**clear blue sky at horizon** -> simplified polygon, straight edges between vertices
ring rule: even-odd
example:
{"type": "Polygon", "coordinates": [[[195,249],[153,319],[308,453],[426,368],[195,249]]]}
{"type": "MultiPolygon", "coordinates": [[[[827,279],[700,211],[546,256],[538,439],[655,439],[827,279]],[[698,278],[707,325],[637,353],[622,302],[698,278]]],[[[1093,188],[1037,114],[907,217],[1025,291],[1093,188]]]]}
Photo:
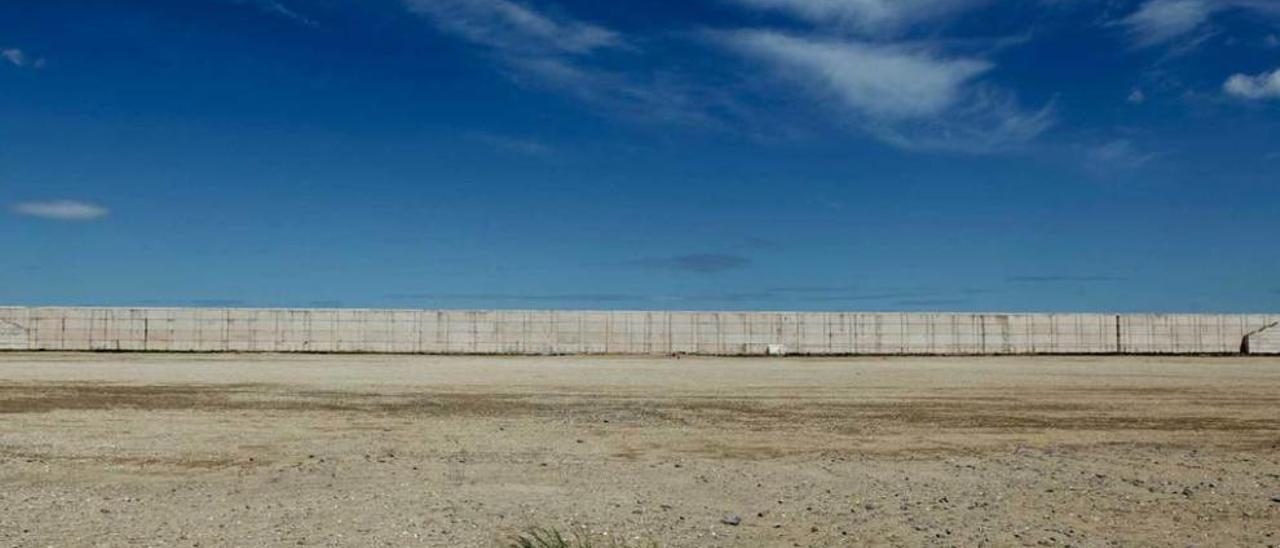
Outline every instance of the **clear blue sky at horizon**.
{"type": "Polygon", "coordinates": [[[1266,0],[1039,0],[709,0],[693,2],[609,2],[517,0],[50,0],[5,3],[0,30],[0,305],[310,306],[452,308],[1276,312],[1280,306],[1280,3],[1266,0]]]}

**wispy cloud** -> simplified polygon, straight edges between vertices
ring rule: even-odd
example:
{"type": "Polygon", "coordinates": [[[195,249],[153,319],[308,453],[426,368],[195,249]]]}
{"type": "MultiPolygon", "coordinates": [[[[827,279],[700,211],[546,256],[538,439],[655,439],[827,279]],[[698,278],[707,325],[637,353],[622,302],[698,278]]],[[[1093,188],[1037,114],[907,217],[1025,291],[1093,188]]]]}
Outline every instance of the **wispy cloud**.
{"type": "Polygon", "coordinates": [[[238,7],[242,6],[256,10],[264,14],[276,17],[291,23],[312,28],[319,28],[320,24],[317,20],[299,11],[284,2],[295,3],[295,0],[224,0],[225,2],[238,7]]]}
{"type": "Polygon", "coordinates": [[[406,6],[415,13],[429,17],[444,31],[508,54],[523,57],[537,57],[562,53],[583,54],[602,48],[620,47],[624,42],[619,34],[603,27],[562,17],[557,18],[546,15],[520,4],[507,0],[405,0],[406,6]]]}
{"type": "Polygon", "coordinates": [[[1113,140],[1091,148],[1087,149],[1087,159],[1091,167],[1096,170],[1103,170],[1113,168],[1120,168],[1135,169],[1147,164],[1160,154],[1143,151],[1131,140],[1122,138],[1113,140]]]}
{"type": "Polygon", "coordinates": [[[110,213],[108,209],[102,206],[85,202],[70,200],[57,200],[53,201],[38,201],[17,203],[11,209],[18,214],[59,221],[70,221],[75,222],[96,220],[104,217],[110,213]]]}
{"type": "Polygon", "coordinates": [[[1272,71],[1255,75],[1235,74],[1229,77],[1223,85],[1224,92],[1240,98],[1256,100],[1267,99],[1280,99],[1280,67],[1272,71]]]}
{"type": "Polygon", "coordinates": [[[600,25],[574,19],[566,15],[551,15],[511,0],[402,0],[409,11],[431,21],[440,31],[466,41],[490,53],[518,83],[549,88],[615,114],[638,121],[706,125],[718,125],[719,121],[707,113],[711,104],[733,101],[711,87],[700,85],[664,69],[642,70],[622,70],[600,57],[606,54],[642,55],[642,51],[620,33],[600,25]]]}
{"type": "Polygon", "coordinates": [[[0,49],[0,57],[12,65],[18,67],[43,68],[46,62],[43,57],[36,57],[34,58],[22,50],[15,48],[8,48],[4,49],[0,49]]]}
{"type": "Polygon", "coordinates": [[[977,83],[977,79],[995,67],[989,60],[944,55],[921,45],[889,45],[850,40],[806,37],[766,30],[713,33],[713,38],[742,55],[765,62],[780,76],[812,96],[831,101],[858,126],[883,140],[905,148],[941,148],[982,152],[1022,143],[1042,133],[1052,122],[1051,104],[1038,111],[1027,111],[1019,107],[1011,94],[977,83]]]}
{"type": "Polygon", "coordinates": [[[1208,21],[1213,12],[1223,6],[1210,0],[1149,0],[1119,22],[1129,30],[1137,45],[1145,47],[1161,44],[1190,33],[1208,21]]]}
{"type": "Polygon", "coordinates": [[[961,105],[939,116],[930,119],[893,121],[869,125],[872,134],[889,143],[906,149],[929,150],[942,150],[975,154],[986,154],[1016,150],[1038,137],[1055,124],[1055,101],[1051,100],[1038,109],[1030,110],[1023,108],[1012,93],[985,86],[976,86],[967,90],[961,105]]]}
{"type": "Polygon", "coordinates": [[[741,52],[764,60],[804,85],[834,96],[851,108],[871,116],[887,118],[910,118],[935,115],[955,104],[964,85],[993,67],[989,62],[973,59],[946,59],[928,52],[852,41],[828,40],[794,36],[772,31],[741,31],[723,35],[725,42],[741,52]]]}
{"type": "Polygon", "coordinates": [[[784,12],[811,22],[826,25],[835,25],[862,33],[882,35],[897,32],[914,23],[941,18],[988,3],[988,0],[730,0],[738,4],[753,8],[784,12]]]}
{"type": "Polygon", "coordinates": [[[1280,3],[1273,0],[1146,0],[1134,12],[1110,24],[1122,26],[1127,30],[1135,45],[1142,48],[1178,42],[1184,42],[1181,46],[1184,50],[1193,49],[1211,33],[1203,31],[1215,14],[1227,10],[1235,9],[1248,10],[1264,15],[1275,16],[1280,15],[1280,3]]]}
{"type": "Polygon", "coordinates": [[[630,266],[707,274],[742,269],[750,266],[752,262],[749,258],[737,255],[714,253],[700,253],[663,257],[643,258],[624,262],[623,264],[630,266]]]}
{"type": "Polygon", "coordinates": [[[317,21],[277,1],[267,0],[259,3],[260,8],[265,11],[281,17],[301,25],[309,27],[318,27],[319,25],[317,21]]]}

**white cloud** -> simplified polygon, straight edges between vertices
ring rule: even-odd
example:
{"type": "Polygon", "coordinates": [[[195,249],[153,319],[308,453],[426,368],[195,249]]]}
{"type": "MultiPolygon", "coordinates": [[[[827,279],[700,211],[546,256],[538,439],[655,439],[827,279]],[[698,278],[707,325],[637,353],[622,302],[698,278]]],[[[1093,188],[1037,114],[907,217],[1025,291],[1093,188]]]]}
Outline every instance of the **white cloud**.
{"type": "Polygon", "coordinates": [[[987,3],[988,0],[730,0],[739,4],[758,9],[781,11],[811,22],[826,25],[834,25],[859,31],[868,34],[887,34],[900,30],[911,23],[940,18],[987,3]]]}
{"type": "MultiPolygon", "coordinates": [[[[896,146],[987,150],[1030,139],[1051,125],[1051,106],[1030,113],[1020,108],[1012,95],[975,81],[994,67],[989,61],[980,58],[944,56],[939,43],[894,46],[873,40],[820,39],[765,30],[704,31],[711,41],[765,66],[838,109],[837,123],[850,122],[874,136],[896,146]]],[[[560,11],[537,10],[519,0],[401,0],[407,10],[432,22],[441,31],[475,45],[490,53],[517,83],[552,88],[612,114],[646,123],[659,122],[718,129],[741,125],[752,126],[760,116],[774,116],[742,103],[742,95],[764,89],[749,82],[729,81],[730,76],[716,72],[694,74],[670,68],[670,62],[620,70],[615,54],[642,56],[645,52],[623,35],[599,25],[577,20],[560,11]]],[[[813,3],[784,0],[731,0],[756,7],[782,9],[814,22],[831,13],[847,18],[836,22],[842,25],[911,23],[990,0],[817,0],[813,3]]],[[[770,124],[774,136],[785,122],[770,124]]]]}
{"type": "Polygon", "coordinates": [[[724,35],[727,43],[739,51],[769,63],[789,77],[819,92],[833,95],[851,108],[876,118],[909,118],[935,115],[953,105],[966,83],[992,68],[989,62],[970,59],[944,59],[923,51],[855,42],[803,38],[771,31],[741,31],[724,35]]]}
{"type": "Polygon", "coordinates": [[[19,214],[60,221],[90,221],[104,217],[109,213],[108,209],[102,206],[85,202],[70,200],[56,200],[52,201],[23,202],[13,205],[13,211],[19,214]]]}
{"type": "Polygon", "coordinates": [[[15,66],[25,66],[26,62],[26,56],[22,50],[18,49],[4,49],[0,51],[0,56],[15,66]]]}
{"type": "Polygon", "coordinates": [[[45,64],[45,58],[33,58],[21,49],[11,48],[6,49],[0,49],[0,57],[14,66],[21,67],[42,68],[45,64]]]}
{"type": "MultiPolygon", "coordinates": [[[[1274,0],[1146,0],[1136,11],[1114,23],[1126,27],[1138,47],[1148,47],[1169,43],[1184,37],[1192,36],[1207,24],[1215,14],[1230,9],[1249,10],[1267,16],[1280,16],[1280,1],[1274,0]]],[[[1190,44],[1183,44],[1184,48],[1193,48],[1199,43],[1194,38],[1190,44]]],[[[1200,33],[1199,39],[1205,38],[1204,33],[1200,33]]]]}
{"type": "Polygon", "coordinates": [[[1132,104],[1140,104],[1145,103],[1147,98],[1145,94],[1142,89],[1138,88],[1133,88],[1127,98],[1127,101],[1132,104]]]}
{"type": "Polygon", "coordinates": [[[1270,72],[1265,72],[1256,75],[1236,74],[1229,77],[1223,86],[1224,91],[1229,94],[1246,99],[1280,99],[1280,67],[1270,72]]]}
{"type": "Polygon", "coordinates": [[[722,43],[747,56],[762,61],[810,95],[834,101],[853,123],[877,138],[903,148],[935,148],[985,152],[1023,142],[1043,132],[1052,122],[1052,107],[1029,113],[1019,108],[1012,95],[977,83],[975,79],[994,68],[990,62],[977,59],[944,57],[926,49],[839,40],[805,38],[771,31],[743,31],[717,34],[722,43]]]}
{"type": "Polygon", "coordinates": [[[1213,12],[1224,5],[1207,0],[1147,0],[1138,10],[1121,20],[1121,24],[1125,25],[1133,36],[1138,45],[1146,47],[1164,43],[1192,32],[1208,21],[1213,12]]]}
{"type": "Polygon", "coordinates": [[[611,114],[645,123],[657,122],[716,127],[720,123],[708,111],[712,103],[727,108],[734,100],[713,87],[700,85],[665,69],[623,71],[599,59],[604,51],[614,51],[637,55],[642,53],[619,33],[599,25],[576,20],[566,15],[550,15],[510,0],[402,0],[408,10],[433,22],[438,29],[489,51],[518,83],[546,87],[573,97],[611,114]]]}
{"type": "Polygon", "coordinates": [[[440,29],[468,40],[513,55],[545,55],[559,53],[583,54],[602,48],[622,46],[622,40],[618,33],[602,27],[566,18],[554,18],[508,0],[404,0],[408,9],[417,14],[430,17],[440,29]]]}

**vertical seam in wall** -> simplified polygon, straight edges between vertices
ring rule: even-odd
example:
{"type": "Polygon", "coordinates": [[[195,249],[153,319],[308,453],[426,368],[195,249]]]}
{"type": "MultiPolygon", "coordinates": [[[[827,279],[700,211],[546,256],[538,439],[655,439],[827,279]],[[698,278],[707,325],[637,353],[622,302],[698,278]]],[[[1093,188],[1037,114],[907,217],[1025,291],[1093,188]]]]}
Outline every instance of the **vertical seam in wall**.
{"type": "Polygon", "coordinates": [[[985,354],[987,353],[987,345],[986,341],[987,337],[986,332],[986,322],[984,317],[980,316],[975,316],[979,323],[979,349],[980,353],[985,354]]]}
{"type": "Polygon", "coordinates": [[[1122,338],[1122,324],[1121,315],[1116,314],[1115,317],[1115,329],[1116,333],[1115,338],[1115,350],[1117,354],[1123,353],[1122,338]]]}

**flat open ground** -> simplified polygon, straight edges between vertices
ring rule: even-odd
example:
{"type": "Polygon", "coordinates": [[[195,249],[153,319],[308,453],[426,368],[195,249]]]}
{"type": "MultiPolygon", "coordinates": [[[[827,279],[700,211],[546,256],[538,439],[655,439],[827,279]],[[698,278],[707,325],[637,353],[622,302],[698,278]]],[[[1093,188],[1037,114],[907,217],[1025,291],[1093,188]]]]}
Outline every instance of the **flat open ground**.
{"type": "Polygon", "coordinates": [[[53,354],[0,354],[0,546],[92,545],[373,545],[493,546],[530,525],[675,546],[990,545],[1167,546],[1280,545],[1280,447],[1280,359],[1111,357],[775,359],[531,358],[388,356],[53,354]],[[742,518],[736,527],[721,522],[727,515],[742,518]]]}

